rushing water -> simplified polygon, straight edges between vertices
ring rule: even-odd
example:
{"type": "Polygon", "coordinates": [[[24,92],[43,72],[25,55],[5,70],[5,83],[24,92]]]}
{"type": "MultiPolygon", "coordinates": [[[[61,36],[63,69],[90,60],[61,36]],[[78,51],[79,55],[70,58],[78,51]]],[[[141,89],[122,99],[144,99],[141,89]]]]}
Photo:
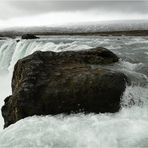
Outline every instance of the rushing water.
{"type": "Polygon", "coordinates": [[[112,114],[88,114],[90,115],[78,114],[69,116],[59,115],[54,117],[52,116],[43,116],[41,117],[37,116],[31,117],[21,120],[2,131],[3,120],[0,116],[0,147],[18,147],[16,148],[27,147],[66,147],[84,147],[115,148],[125,147],[126,148],[137,147],[139,148],[148,147],[148,37],[133,37],[123,36],[117,37],[85,36],[87,37],[79,36],[53,36],[51,37],[42,37],[41,39],[33,40],[21,40],[20,42],[10,39],[4,41],[0,41],[0,105],[2,106],[5,97],[11,94],[11,78],[14,65],[18,59],[22,58],[38,50],[45,51],[49,50],[57,52],[69,50],[81,50],[99,46],[107,48],[115,53],[120,57],[120,62],[106,66],[108,68],[115,69],[124,73],[131,79],[131,85],[127,87],[121,100],[122,109],[118,113],[112,114]]]}

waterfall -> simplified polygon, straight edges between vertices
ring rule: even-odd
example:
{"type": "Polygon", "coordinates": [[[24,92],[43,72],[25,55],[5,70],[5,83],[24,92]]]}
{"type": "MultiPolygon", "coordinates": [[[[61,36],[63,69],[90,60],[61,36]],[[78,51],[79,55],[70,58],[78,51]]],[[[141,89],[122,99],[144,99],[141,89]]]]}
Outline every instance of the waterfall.
{"type": "Polygon", "coordinates": [[[87,114],[89,115],[79,114],[67,116],[62,114],[55,116],[37,116],[29,117],[19,121],[13,125],[4,130],[2,130],[3,121],[1,116],[0,120],[1,124],[0,125],[1,130],[0,133],[0,147],[15,147],[19,148],[24,146],[27,147],[74,147],[72,148],[80,147],[119,148],[124,147],[128,148],[135,147],[148,147],[148,131],[147,133],[148,125],[148,65],[147,67],[148,60],[147,56],[148,50],[148,37],[128,37],[123,36],[117,37],[101,37],[97,36],[77,37],[66,36],[62,37],[56,37],[51,37],[32,40],[21,40],[17,43],[15,39],[11,39],[0,41],[0,91],[1,89],[0,98],[0,105],[2,106],[5,97],[11,94],[11,80],[14,64],[20,59],[38,50],[45,51],[53,51],[57,52],[69,50],[80,50],[100,46],[105,47],[116,53],[120,58],[120,62],[110,65],[104,67],[114,69],[124,73],[131,79],[131,85],[127,87],[121,99],[121,110],[117,113],[113,114],[109,113],[101,114],[87,114]]]}

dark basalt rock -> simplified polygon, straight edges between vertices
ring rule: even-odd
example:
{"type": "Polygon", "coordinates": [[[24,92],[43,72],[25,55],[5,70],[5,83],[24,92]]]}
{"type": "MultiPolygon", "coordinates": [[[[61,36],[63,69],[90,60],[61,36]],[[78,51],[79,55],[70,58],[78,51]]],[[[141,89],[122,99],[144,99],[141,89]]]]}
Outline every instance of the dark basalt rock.
{"type": "Polygon", "coordinates": [[[34,53],[33,54],[18,61],[15,66],[12,81],[12,95],[5,99],[5,104],[2,108],[2,115],[4,118],[5,123],[4,127],[8,127],[9,125],[14,123],[19,120],[29,116],[36,115],[54,115],[62,113],[68,114],[81,112],[88,113],[94,112],[95,113],[100,113],[109,112],[113,113],[119,111],[120,107],[120,98],[125,89],[126,85],[127,77],[122,73],[109,70],[102,68],[93,68],[92,64],[109,64],[118,61],[118,57],[115,54],[104,48],[94,48],[94,49],[75,52],[71,51],[57,53],[48,51],[44,52],[39,51],[34,53]]]}
{"type": "Polygon", "coordinates": [[[22,34],[22,39],[35,39],[40,38],[32,34],[24,34],[23,36],[22,34]]]}
{"type": "Polygon", "coordinates": [[[16,41],[17,43],[21,41],[19,40],[18,38],[16,41]]]}

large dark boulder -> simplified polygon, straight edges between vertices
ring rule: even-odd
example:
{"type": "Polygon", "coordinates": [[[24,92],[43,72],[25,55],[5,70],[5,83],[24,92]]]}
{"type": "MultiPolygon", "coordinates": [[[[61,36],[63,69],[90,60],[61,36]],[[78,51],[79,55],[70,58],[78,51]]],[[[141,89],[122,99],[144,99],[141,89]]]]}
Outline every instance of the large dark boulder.
{"type": "Polygon", "coordinates": [[[103,64],[109,64],[118,61],[118,57],[115,54],[104,48],[97,48],[89,50],[75,52],[71,51],[57,53],[48,51],[44,52],[39,51],[34,53],[33,54],[18,61],[15,66],[12,81],[12,95],[5,99],[5,104],[2,108],[2,115],[4,118],[5,123],[4,127],[8,126],[23,118],[34,115],[47,115],[49,114],[54,115],[62,113],[68,114],[73,113],[81,112],[88,113],[92,112],[97,113],[111,112],[112,113],[117,112],[120,108],[120,98],[125,89],[126,85],[127,78],[124,74],[110,70],[105,69],[100,66],[103,64]],[[94,68],[93,64],[100,64],[100,65],[99,68],[94,68]]]}
{"type": "Polygon", "coordinates": [[[35,39],[40,38],[32,34],[24,34],[23,36],[22,34],[22,39],[35,39]]]}

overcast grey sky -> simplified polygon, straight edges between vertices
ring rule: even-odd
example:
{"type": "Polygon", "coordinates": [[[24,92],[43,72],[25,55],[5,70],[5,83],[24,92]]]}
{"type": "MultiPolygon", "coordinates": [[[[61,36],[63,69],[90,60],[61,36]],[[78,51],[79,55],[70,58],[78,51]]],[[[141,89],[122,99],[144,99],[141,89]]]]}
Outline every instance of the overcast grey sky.
{"type": "Polygon", "coordinates": [[[14,17],[19,17],[24,16],[33,15],[50,12],[55,11],[65,11],[86,10],[90,10],[94,9],[99,11],[100,9],[108,12],[112,11],[117,12],[119,11],[123,13],[133,13],[148,14],[148,1],[123,1],[119,0],[113,1],[60,1],[40,0],[8,0],[1,0],[0,7],[0,18],[3,19],[8,19],[14,17]]]}
{"type": "MultiPolygon", "coordinates": [[[[125,17],[124,19],[126,19],[126,17],[131,19],[131,18],[136,19],[136,14],[138,16],[137,17],[143,19],[147,19],[148,17],[148,1],[133,1],[135,0],[129,1],[124,1],[120,0],[112,1],[77,1],[61,1],[41,0],[1,0],[0,5],[0,23],[6,24],[11,22],[9,20],[16,23],[17,18],[21,18],[25,17],[25,19],[31,17],[32,20],[38,16],[39,14],[39,16],[43,15],[44,17],[41,18],[46,19],[52,18],[50,17],[46,17],[49,15],[45,15],[52,13],[52,17],[53,17],[54,17],[53,13],[59,13],[54,16],[58,18],[59,14],[65,15],[61,13],[71,13],[73,17],[74,13],[79,12],[81,16],[83,12],[84,16],[87,11],[87,14],[91,14],[91,13],[99,16],[99,14],[103,16],[107,19],[112,17],[113,19],[115,16],[115,20],[117,18],[125,17]],[[119,15],[117,14],[121,14],[121,17],[119,15]]],[[[69,17],[71,16],[69,14],[65,19],[69,17]]],[[[79,17],[83,20],[83,16],[79,17]]],[[[78,13],[76,14],[79,15],[78,13]]]]}

